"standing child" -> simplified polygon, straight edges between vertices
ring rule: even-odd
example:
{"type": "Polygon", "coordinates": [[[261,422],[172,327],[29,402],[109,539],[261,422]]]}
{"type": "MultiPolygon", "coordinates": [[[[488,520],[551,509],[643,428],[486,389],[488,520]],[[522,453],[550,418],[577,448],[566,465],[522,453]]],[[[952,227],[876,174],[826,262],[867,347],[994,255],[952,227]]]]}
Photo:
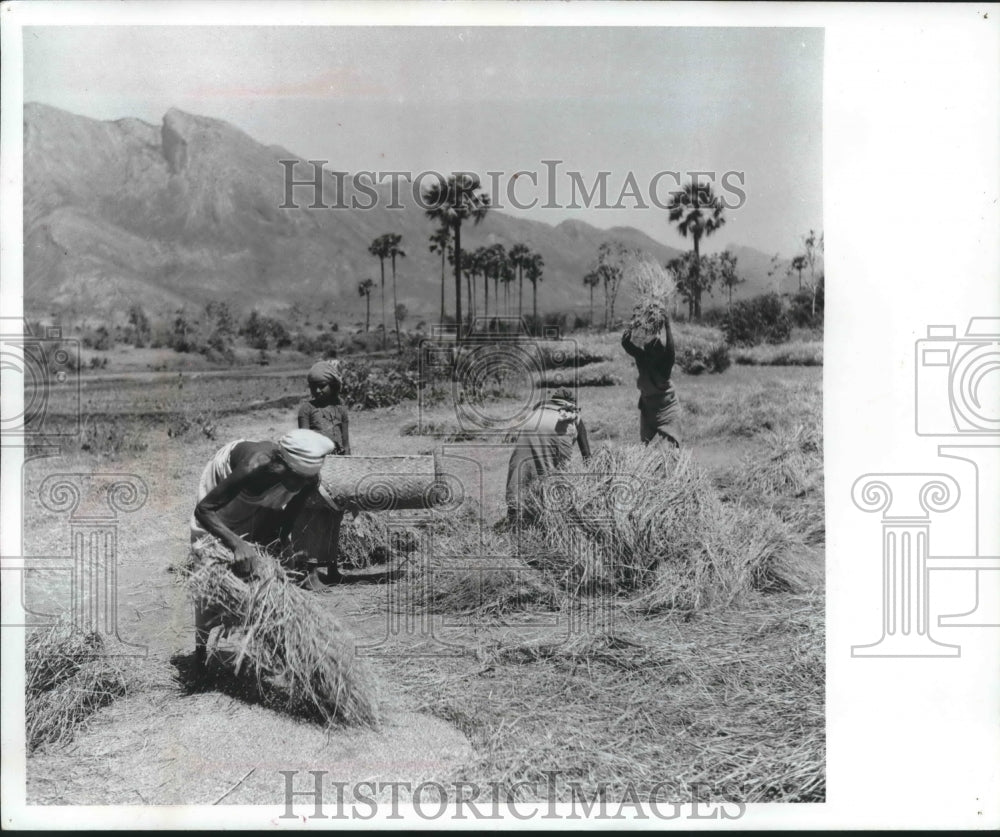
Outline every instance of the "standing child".
{"type": "Polygon", "coordinates": [[[302,401],[298,415],[298,427],[313,430],[322,434],[333,442],[335,455],[350,455],[350,449],[348,427],[349,418],[347,408],[341,403],[340,394],[342,383],[338,365],[333,361],[322,361],[312,365],[307,377],[312,399],[302,401]]]}
{"type": "MultiPolygon", "coordinates": [[[[341,403],[340,394],[342,383],[338,365],[335,361],[320,361],[312,366],[307,377],[311,398],[301,401],[297,420],[299,428],[315,431],[331,441],[334,455],[350,455],[347,407],[341,403]]],[[[314,490],[305,498],[304,507],[297,517],[291,533],[292,540],[298,549],[306,553],[311,561],[326,568],[326,576],[319,579],[326,583],[336,583],[340,577],[337,562],[340,530],[344,512],[331,507],[321,495],[320,490],[314,490]]]]}

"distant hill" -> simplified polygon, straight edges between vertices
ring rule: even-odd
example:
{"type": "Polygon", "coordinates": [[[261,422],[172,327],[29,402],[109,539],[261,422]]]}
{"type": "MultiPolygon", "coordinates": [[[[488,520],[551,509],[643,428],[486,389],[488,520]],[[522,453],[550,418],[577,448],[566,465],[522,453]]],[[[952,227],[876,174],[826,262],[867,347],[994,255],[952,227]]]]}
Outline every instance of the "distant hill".
{"type": "MultiPolygon", "coordinates": [[[[355,289],[360,278],[378,279],[379,265],[366,248],[380,233],[399,232],[406,257],[397,264],[399,297],[415,317],[430,317],[439,309],[441,260],[427,249],[433,225],[402,189],[403,210],[388,210],[384,199],[371,209],[309,209],[308,190],[296,192],[299,209],[278,209],[284,198],[282,159],[299,159],[284,149],[260,144],[227,122],[170,109],[158,127],[136,119],[100,122],[37,103],[25,105],[24,279],[25,311],[31,317],[58,311],[74,318],[122,318],[131,304],[140,303],[151,316],[161,316],[180,308],[199,309],[210,300],[227,300],[236,311],[286,312],[293,307],[343,321],[360,319],[365,308],[355,289]]],[[[629,226],[605,231],[573,219],[554,226],[493,210],[480,226],[463,228],[463,249],[491,243],[522,243],[543,255],[546,269],[539,291],[539,310],[587,310],[587,297],[581,282],[603,241],[618,239],[664,262],[680,253],[629,226]]],[[[736,293],[739,298],[779,285],[767,276],[770,257],[748,247],[735,248],[740,272],[749,279],[736,293]]],[[[333,204],[336,194],[334,176],[328,172],[324,200],[333,204]]],[[[630,304],[625,288],[618,309],[630,304]]],[[[525,287],[526,311],[530,306],[530,288],[525,287]]],[[[373,319],[378,308],[377,292],[373,297],[373,319]]]]}

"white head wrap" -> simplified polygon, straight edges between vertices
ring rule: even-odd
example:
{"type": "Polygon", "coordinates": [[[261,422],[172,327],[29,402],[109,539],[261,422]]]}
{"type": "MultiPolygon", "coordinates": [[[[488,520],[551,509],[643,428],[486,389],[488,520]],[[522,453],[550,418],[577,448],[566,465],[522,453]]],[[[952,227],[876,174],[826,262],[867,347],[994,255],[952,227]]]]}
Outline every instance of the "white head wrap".
{"type": "Polygon", "coordinates": [[[284,458],[287,463],[295,472],[304,476],[311,476],[319,473],[325,457],[333,452],[334,446],[332,441],[316,431],[300,428],[286,433],[278,442],[284,458]]]}

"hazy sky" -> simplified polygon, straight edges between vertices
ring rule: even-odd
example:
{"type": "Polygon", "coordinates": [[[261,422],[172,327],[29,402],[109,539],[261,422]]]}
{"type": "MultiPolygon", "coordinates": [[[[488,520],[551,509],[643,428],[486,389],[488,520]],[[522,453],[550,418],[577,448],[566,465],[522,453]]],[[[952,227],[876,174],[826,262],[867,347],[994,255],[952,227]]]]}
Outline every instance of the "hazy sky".
{"type": "MultiPolygon", "coordinates": [[[[579,171],[588,189],[601,171],[608,171],[608,203],[615,203],[631,171],[647,204],[649,180],[659,171],[745,171],[746,204],[727,214],[728,224],[709,242],[709,252],[732,242],[791,256],[803,231],[822,228],[822,101],[823,35],[821,29],[461,27],[36,27],[24,31],[24,101],[38,101],[101,120],[135,116],[157,125],[170,107],[227,120],[265,144],[278,144],[306,158],[329,160],[331,168],[349,171],[503,171],[502,187],[516,170],[538,172],[538,189],[523,180],[516,193],[521,201],[546,200],[544,160],[560,160],[557,201],[570,202],[568,170],[579,171]]],[[[532,209],[522,214],[551,224],[573,216],[603,228],[632,224],[667,244],[686,247],[661,208],[634,208],[635,198],[625,197],[625,209],[532,209]]],[[[660,181],[660,201],[676,186],[669,176],[660,181]]]]}

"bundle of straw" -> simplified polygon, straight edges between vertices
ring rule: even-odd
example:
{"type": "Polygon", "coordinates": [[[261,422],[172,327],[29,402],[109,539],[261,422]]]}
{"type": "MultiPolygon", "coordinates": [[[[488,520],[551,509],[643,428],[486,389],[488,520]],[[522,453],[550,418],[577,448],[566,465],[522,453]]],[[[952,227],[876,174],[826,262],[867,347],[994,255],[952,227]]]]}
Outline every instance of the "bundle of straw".
{"type": "Polygon", "coordinates": [[[345,517],[340,533],[338,552],[338,565],[343,568],[365,568],[375,564],[384,564],[401,556],[410,554],[418,548],[417,536],[408,528],[398,526],[390,526],[388,515],[362,512],[355,518],[345,517]]]}
{"type": "Polygon", "coordinates": [[[142,687],[143,683],[135,659],[103,654],[104,644],[100,635],[94,633],[86,634],[62,625],[57,625],[50,629],[29,634],[25,648],[26,745],[30,753],[44,743],[64,744],[72,740],[77,730],[97,710],[142,687]]]}
{"type": "Polygon", "coordinates": [[[580,472],[560,484],[559,477],[539,479],[534,490],[542,548],[538,564],[560,575],[560,583],[591,593],[643,592],[634,605],[648,612],[670,607],[693,610],[725,605],[752,589],[770,589],[780,560],[797,541],[787,527],[772,514],[724,503],[705,473],[693,466],[687,452],[663,462],[658,452],[635,445],[600,450],[580,472]]]}
{"type": "Polygon", "coordinates": [[[642,345],[654,337],[662,329],[664,321],[667,320],[675,291],[674,281],[669,272],[654,260],[643,256],[632,256],[625,265],[625,276],[629,280],[635,302],[630,326],[635,344],[642,345]]]}
{"type": "Polygon", "coordinates": [[[289,574],[260,549],[261,557],[275,565],[274,578],[241,580],[229,568],[230,554],[220,543],[199,549],[181,575],[197,606],[208,606],[220,611],[243,634],[234,664],[237,674],[246,662],[262,686],[265,679],[285,696],[285,708],[292,713],[309,715],[325,724],[338,723],[376,727],[380,726],[376,683],[368,668],[356,657],[353,638],[335,616],[329,612],[323,598],[294,585],[289,574]]]}

